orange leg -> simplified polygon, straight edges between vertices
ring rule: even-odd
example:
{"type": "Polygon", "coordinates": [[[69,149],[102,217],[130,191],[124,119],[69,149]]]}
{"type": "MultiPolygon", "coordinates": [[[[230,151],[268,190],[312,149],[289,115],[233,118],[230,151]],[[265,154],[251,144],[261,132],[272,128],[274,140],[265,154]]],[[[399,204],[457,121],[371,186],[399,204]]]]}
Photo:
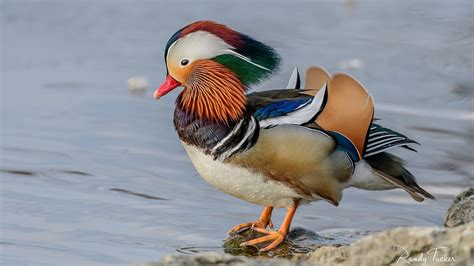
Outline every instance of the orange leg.
{"type": "Polygon", "coordinates": [[[252,228],[250,229],[256,228],[260,228],[264,229],[268,226],[270,226],[270,228],[273,228],[273,224],[271,220],[271,216],[273,208],[274,207],[265,207],[265,208],[262,212],[259,219],[257,221],[239,224],[233,227],[228,233],[229,235],[233,235],[234,234],[243,228],[252,228]]]}
{"type": "Polygon", "coordinates": [[[259,228],[255,228],[254,230],[268,235],[263,237],[258,238],[242,243],[241,246],[255,245],[261,243],[272,241],[269,245],[259,250],[262,252],[268,251],[278,246],[285,238],[289,231],[290,225],[300,201],[295,201],[292,207],[288,209],[288,211],[280,228],[278,231],[270,231],[259,228]]]}

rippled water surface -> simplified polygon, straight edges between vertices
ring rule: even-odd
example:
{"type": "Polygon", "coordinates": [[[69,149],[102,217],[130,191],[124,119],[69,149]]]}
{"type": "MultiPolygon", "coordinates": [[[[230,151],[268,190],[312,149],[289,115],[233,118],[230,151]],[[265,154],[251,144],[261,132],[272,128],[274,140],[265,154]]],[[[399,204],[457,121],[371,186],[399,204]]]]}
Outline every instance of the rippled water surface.
{"type": "MultiPolygon", "coordinates": [[[[127,78],[143,74],[157,87],[164,77],[163,48],[170,35],[183,25],[199,19],[217,20],[264,41],[275,47],[285,58],[280,73],[257,89],[284,87],[295,64],[303,69],[312,64],[322,65],[332,72],[343,71],[355,75],[372,93],[376,102],[376,116],[382,118],[382,124],[403,132],[422,143],[418,153],[400,151],[421,185],[437,197],[437,201],[415,202],[402,191],[370,192],[353,189],[346,190],[341,205],[337,207],[321,202],[300,208],[293,224],[333,238],[351,240],[362,234],[399,226],[422,225],[440,225],[454,194],[473,184],[473,104],[474,88],[473,71],[474,13],[471,1],[301,1],[287,3],[274,1],[233,3],[212,2],[90,1],[4,1],[0,4],[2,33],[1,52],[1,233],[0,238],[1,260],[4,265],[26,264],[63,265],[77,264],[134,263],[157,260],[167,253],[181,252],[188,253],[210,250],[220,251],[225,234],[234,224],[257,218],[262,207],[249,204],[216,191],[197,175],[178,140],[172,124],[173,105],[177,92],[171,93],[158,102],[152,99],[152,89],[143,96],[131,95],[127,90],[127,78]]],[[[284,213],[281,209],[275,213],[273,220],[279,225],[284,213]]]]}

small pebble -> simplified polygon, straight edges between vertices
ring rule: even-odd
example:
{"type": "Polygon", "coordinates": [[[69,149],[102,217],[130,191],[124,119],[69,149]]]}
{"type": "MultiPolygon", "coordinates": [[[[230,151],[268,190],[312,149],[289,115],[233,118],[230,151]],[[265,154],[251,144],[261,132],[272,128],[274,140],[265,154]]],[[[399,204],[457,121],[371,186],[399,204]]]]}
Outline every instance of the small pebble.
{"type": "Polygon", "coordinates": [[[145,93],[147,90],[149,86],[149,82],[146,77],[142,76],[134,76],[132,77],[131,77],[127,80],[128,84],[128,88],[130,92],[130,93],[135,94],[141,95],[145,93]]]}
{"type": "Polygon", "coordinates": [[[356,70],[364,68],[364,63],[362,60],[355,58],[350,60],[339,62],[338,65],[340,68],[348,70],[356,70]]]}

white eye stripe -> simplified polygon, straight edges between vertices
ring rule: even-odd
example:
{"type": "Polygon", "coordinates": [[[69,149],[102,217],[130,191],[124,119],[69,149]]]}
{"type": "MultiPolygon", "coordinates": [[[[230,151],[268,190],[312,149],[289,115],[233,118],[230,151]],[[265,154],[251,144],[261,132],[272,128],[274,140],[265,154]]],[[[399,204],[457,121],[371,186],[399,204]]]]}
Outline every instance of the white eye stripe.
{"type": "Polygon", "coordinates": [[[182,59],[187,59],[191,62],[200,59],[209,59],[227,53],[227,50],[231,49],[232,47],[220,38],[208,32],[202,31],[195,31],[197,32],[190,33],[184,37],[179,39],[172,44],[168,50],[167,61],[172,62],[175,64],[179,65],[182,59]]]}
{"type": "Polygon", "coordinates": [[[170,52],[174,46],[175,46],[178,41],[182,39],[183,38],[180,38],[178,39],[170,45],[170,46],[167,51],[166,58],[167,63],[169,60],[169,56],[170,52]]]}

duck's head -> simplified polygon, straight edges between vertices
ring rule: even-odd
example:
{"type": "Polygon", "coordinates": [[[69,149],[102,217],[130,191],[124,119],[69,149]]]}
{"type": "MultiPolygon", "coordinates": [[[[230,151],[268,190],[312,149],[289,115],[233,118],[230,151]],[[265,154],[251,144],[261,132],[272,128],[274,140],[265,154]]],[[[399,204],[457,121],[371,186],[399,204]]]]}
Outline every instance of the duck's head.
{"type": "Polygon", "coordinates": [[[209,21],[198,21],[183,28],[173,34],[166,45],[165,54],[165,60],[167,68],[167,75],[163,84],[155,92],[153,96],[157,99],[181,85],[185,88],[178,99],[177,103],[188,112],[201,118],[215,120],[221,122],[237,121],[242,115],[245,109],[245,90],[250,86],[259,82],[278,69],[280,58],[273,48],[231,29],[224,25],[209,21]]]}

